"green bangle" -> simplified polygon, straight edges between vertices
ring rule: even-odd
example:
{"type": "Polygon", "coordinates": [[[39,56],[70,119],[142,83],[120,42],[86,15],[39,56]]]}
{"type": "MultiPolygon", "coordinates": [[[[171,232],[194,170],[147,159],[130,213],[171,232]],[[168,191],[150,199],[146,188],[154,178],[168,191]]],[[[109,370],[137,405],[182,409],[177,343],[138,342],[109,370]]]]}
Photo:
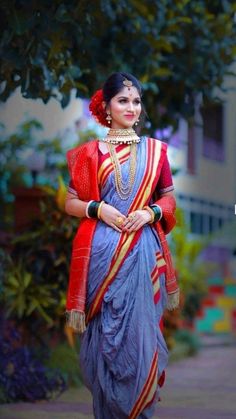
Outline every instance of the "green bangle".
{"type": "Polygon", "coordinates": [[[154,214],[154,223],[158,221],[162,218],[162,210],[160,206],[158,205],[157,205],[153,204],[155,205],[150,205],[150,208],[153,210],[154,214]]]}
{"type": "Polygon", "coordinates": [[[89,205],[88,210],[89,211],[87,211],[90,218],[97,218],[98,209],[100,204],[100,201],[92,201],[89,205]]]}

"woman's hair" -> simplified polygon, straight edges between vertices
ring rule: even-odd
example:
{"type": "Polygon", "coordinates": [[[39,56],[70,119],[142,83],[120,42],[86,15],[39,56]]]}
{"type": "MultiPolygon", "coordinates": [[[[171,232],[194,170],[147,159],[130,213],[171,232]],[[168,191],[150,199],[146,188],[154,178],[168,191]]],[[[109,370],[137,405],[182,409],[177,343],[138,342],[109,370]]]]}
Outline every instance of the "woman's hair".
{"type": "MultiPolygon", "coordinates": [[[[105,82],[102,89],[97,90],[92,97],[90,103],[89,108],[92,114],[96,120],[98,122],[102,125],[108,127],[110,126],[106,118],[107,117],[106,106],[104,109],[103,103],[104,101],[107,106],[113,97],[117,95],[125,86],[124,81],[127,80],[131,81],[133,86],[136,88],[141,98],[142,95],[142,90],[141,85],[137,79],[132,75],[128,73],[124,72],[115,72],[110,75],[105,82]]],[[[141,125],[144,120],[146,113],[142,103],[142,111],[140,117],[141,125]]]]}
{"type": "Polygon", "coordinates": [[[127,80],[131,81],[133,85],[137,90],[141,98],[142,93],[142,89],[140,84],[138,80],[132,75],[128,73],[122,72],[115,72],[108,77],[103,86],[103,94],[104,100],[108,105],[110,101],[110,100],[121,91],[124,87],[123,81],[127,80]]]}

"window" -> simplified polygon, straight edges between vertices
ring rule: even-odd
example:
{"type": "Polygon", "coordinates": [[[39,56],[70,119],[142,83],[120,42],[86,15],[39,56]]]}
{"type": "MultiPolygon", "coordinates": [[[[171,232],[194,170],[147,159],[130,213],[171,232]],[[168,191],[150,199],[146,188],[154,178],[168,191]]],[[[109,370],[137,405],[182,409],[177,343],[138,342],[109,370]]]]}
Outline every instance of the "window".
{"type": "Polygon", "coordinates": [[[201,109],[202,116],[203,122],[203,156],[218,161],[224,161],[225,156],[224,151],[223,124],[223,108],[222,104],[218,103],[213,103],[205,105],[201,109]]]}

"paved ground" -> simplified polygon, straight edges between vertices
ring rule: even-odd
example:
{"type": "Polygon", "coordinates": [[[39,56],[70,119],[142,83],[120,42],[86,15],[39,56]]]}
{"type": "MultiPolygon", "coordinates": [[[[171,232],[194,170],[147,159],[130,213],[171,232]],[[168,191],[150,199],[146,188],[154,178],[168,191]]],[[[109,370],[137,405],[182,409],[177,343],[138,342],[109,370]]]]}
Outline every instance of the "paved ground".
{"type": "MultiPolygon", "coordinates": [[[[156,411],[155,419],[221,419],[236,418],[236,345],[224,346],[217,346],[207,345],[196,357],[188,358],[170,365],[167,370],[167,378],[165,386],[161,394],[162,401],[158,405],[156,411]]],[[[66,392],[56,401],[35,403],[36,404],[22,403],[0,406],[0,418],[7,419],[93,419],[91,398],[88,392],[84,387],[78,390],[74,389],[66,392]]]]}

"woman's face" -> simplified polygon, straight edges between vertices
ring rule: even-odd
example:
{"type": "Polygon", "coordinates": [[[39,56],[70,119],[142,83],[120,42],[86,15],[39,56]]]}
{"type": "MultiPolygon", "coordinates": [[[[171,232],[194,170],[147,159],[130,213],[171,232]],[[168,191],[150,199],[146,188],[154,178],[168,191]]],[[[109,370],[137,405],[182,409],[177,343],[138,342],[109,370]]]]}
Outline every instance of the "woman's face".
{"type": "Polygon", "coordinates": [[[124,129],[131,128],[138,119],[141,113],[142,108],[141,107],[141,99],[139,94],[137,88],[133,86],[129,87],[124,86],[120,92],[112,98],[107,109],[110,113],[112,118],[111,124],[111,128],[118,129],[124,129]]]}

